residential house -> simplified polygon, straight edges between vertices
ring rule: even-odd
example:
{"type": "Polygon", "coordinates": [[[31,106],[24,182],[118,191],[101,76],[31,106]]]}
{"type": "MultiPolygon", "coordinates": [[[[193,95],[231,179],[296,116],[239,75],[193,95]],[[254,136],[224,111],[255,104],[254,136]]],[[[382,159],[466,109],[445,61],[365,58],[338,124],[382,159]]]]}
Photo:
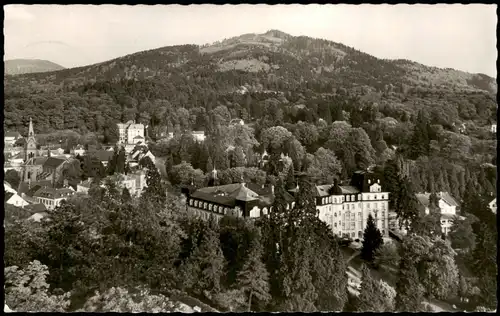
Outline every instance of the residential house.
{"type": "Polygon", "coordinates": [[[117,124],[119,136],[119,143],[125,145],[130,145],[130,144],[134,145],[140,143],[145,143],[145,139],[144,134],[145,132],[145,128],[143,124],[136,124],[135,121],[129,121],[125,123],[121,123],[117,124]]]}
{"type": "Polygon", "coordinates": [[[126,174],[115,174],[107,178],[117,184],[121,188],[127,188],[131,196],[136,197],[140,197],[147,185],[145,172],[141,170],[135,173],[124,175],[126,174]]]}
{"type": "MultiPolygon", "coordinates": [[[[187,209],[191,214],[207,220],[212,214],[218,220],[227,214],[238,217],[256,218],[268,214],[274,200],[274,187],[259,186],[252,183],[237,183],[225,185],[201,188],[188,195],[187,200],[187,209]]],[[[286,196],[289,207],[293,207],[294,199],[288,192],[286,196]]]]}
{"type": "MultiPolygon", "coordinates": [[[[459,205],[455,199],[447,192],[437,192],[438,204],[440,210],[441,216],[441,223],[442,232],[445,236],[449,233],[455,217],[457,217],[457,208],[459,205]]],[[[423,208],[425,214],[429,214],[429,203],[431,193],[425,192],[416,194],[416,197],[420,204],[423,208]]],[[[459,216],[458,216],[458,218],[464,218],[459,216]]]]}
{"type": "Polygon", "coordinates": [[[82,183],[77,184],[77,192],[80,193],[88,194],[88,192],[90,188],[92,180],[91,178],[90,178],[86,180],[81,182],[82,183]]]}
{"type": "Polygon", "coordinates": [[[206,139],[205,132],[203,131],[193,131],[192,134],[193,137],[196,142],[202,142],[206,139]]]}
{"type": "Polygon", "coordinates": [[[65,200],[74,195],[76,193],[72,189],[66,188],[57,189],[48,187],[45,187],[40,189],[33,194],[33,198],[39,203],[44,204],[49,211],[60,205],[61,201],[65,200]]]}
{"type": "Polygon", "coordinates": [[[380,181],[375,174],[370,172],[358,171],[353,174],[350,185],[339,185],[337,181],[332,185],[324,185],[316,186],[316,207],[319,213],[319,218],[330,226],[334,234],[343,237],[349,237],[353,239],[362,239],[369,215],[371,214],[374,219],[376,224],[383,236],[388,236],[389,232],[389,210],[388,206],[389,196],[389,192],[384,192],[380,181]]]}
{"type": "Polygon", "coordinates": [[[497,210],[497,203],[496,196],[489,204],[489,208],[490,208],[492,212],[496,214],[497,210]]]}
{"type": "Polygon", "coordinates": [[[19,139],[23,138],[21,134],[18,132],[5,132],[4,137],[4,145],[7,146],[14,146],[14,145],[19,139]]]}
{"type": "Polygon", "coordinates": [[[137,163],[141,161],[141,159],[146,158],[144,157],[149,157],[154,164],[155,162],[155,157],[152,153],[147,146],[135,146],[135,147],[129,154],[127,158],[127,162],[137,163]]]}
{"type": "Polygon", "coordinates": [[[14,205],[14,206],[18,207],[23,208],[28,205],[29,205],[29,203],[19,195],[17,193],[7,192],[6,190],[4,199],[6,204],[14,205]]]}
{"type": "Polygon", "coordinates": [[[78,145],[74,147],[70,152],[72,155],[77,156],[77,155],[81,156],[85,155],[85,149],[83,145],[78,145]]]}

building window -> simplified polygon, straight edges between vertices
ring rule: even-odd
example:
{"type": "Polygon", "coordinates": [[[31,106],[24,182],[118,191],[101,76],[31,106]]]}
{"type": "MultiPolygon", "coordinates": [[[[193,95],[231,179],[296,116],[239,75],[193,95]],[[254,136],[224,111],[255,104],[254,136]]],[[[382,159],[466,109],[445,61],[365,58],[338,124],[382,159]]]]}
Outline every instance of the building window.
{"type": "Polygon", "coordinates": [[[207,203],[205,202],[203,202],[203,209],[206,209],[207,207],[207,203]]]}
{"type": "Polygon", "coordinates": [[[342,222],[342,228],[346,227],[345,226],[345,222],[342,222]]]}
{"type": "Polygon", "coordinates": [[[335,229],[337,227],[337,223],[335,221],[334,225],[335,229]]]}
{"type": "Polygon", "coordinates": [[[355,201],[355,195],[352,195],[351,198],[352,201],[355,201]]]}
{"type": "Polygon", "coordinates": [[[213,205],[211,204],[209,204],[209,210],[212,211],[213,205]]]}
{"type": "Polygon", "coordinates": [[[385,230],[382,230],[382,235],[385,235],[385,230]]]}
{"type": "Polygon", "coordinates": [[[371,203],[367,203],[367,209],[370,209],[371,205],[371,203]]]}
{"type": "Polygon", "coordinates": [[[336,213],[335,211],[334,216],[337,217],[337,212],[336,213]]]}
{"type": "Polygon", "coordinates": [[[361,194],[358,194],[358,200],[361,200],[361,194]]]}
{"type": "Polygon", "coordinates": [[[350,196],[346,196],[346,201],[350,201],[350,196]]]}
{"type": "Polygon", "coordinates": [[[375,201],[377,199],[377,195],[375,195],[374,197],[375,201]]]}
{"type": "Polygon", "coordinates": [[[355,233],[353,231],[351,234],[352,239],[353,238],[355,237],[355,233]]]}
{"type": "Polygon", "coordinates": [[[362,231],[358,231],[358,238],[362,238],[363,234],[362,235],[362,231]]]}

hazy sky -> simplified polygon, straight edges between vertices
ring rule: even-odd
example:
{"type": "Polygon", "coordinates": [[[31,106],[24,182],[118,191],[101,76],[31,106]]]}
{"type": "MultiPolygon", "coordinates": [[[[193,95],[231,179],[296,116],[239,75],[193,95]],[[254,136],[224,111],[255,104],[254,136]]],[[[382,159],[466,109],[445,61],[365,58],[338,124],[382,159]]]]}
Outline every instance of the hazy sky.
{"type": "Polygon", "coordinates": [[[5,40],[5,59],[22,58],[33,58],[46,59],[67,67],[72,67],[101,62],[135,52],[165,46],[183,44],[203,44],[247,33],[263,33],[271,29],[277,29],[295,36],[304,35],[339,42],[380,58],[401,58],[413,60],[431,66],[448,67],[475,73],[484,73],[496,78],[496,5],[467,5],[274,5],[223,5],[162,6],[65,5],[12,5],[4,6],[5,16],[4,30],[5,40]]]}

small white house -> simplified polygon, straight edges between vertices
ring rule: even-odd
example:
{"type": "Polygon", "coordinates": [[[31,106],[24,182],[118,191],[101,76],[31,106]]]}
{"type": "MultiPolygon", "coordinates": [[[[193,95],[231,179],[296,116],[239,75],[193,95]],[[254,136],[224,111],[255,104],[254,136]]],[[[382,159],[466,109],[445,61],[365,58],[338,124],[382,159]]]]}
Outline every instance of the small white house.
{"type": "Polygon", "coordinates": [[[28,205],[29,205],[29,203],[16,193],[8,192],[6,192],[6,201],[5,203],[16,206],[17,207],[23,208],[28,205]]]}
{"type": "MultiPolygon", "coordinates": [[[[446,235],[448,234],[451,228],[454,219],[457,215],[456,213],[458,204],[454,198],[447,192],[438,192],[436,194],[438,198],[438,205],[440,210],[441,216],[441,221],[442,233],[446,235]]],[[[425,214],[429,214],[429,205],[430,193],[425,192],[425,193],[416,194],[416,198],[425,209],[425,214]]],[[[458,216],[462,219],[463,217],[458,216]]]]}
{"type": "Polygon", "coordinates": [[[205,133],[204,131],[194,131],[193,130],[192,135],[195,140],[195,141],[199,142],[203,142],[205,139],[206,138],[205,133]]]}
{"type": "Polygon", "coordinates": [[[496,133],[497,131],[497,125],[496,124],[492,124],[491,127],[491,131],[492,133],[496,133]]]}
{"type": "Polygon", "coordinates": [[[490,208],[492,212],[496,214],[497,210],[497,203],[496,196],[489,204],[489,208],[490,208]]]}

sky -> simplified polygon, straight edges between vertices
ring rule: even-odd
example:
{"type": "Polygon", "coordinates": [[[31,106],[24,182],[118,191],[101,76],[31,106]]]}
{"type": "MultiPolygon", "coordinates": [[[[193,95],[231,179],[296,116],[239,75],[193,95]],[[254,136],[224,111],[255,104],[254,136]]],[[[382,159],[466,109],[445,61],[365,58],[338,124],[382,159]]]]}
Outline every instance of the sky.
{"type": "Polygon", "coordinates": [[[66,67],[76,67],[101,62],[136,52],[172,45],[189,44],[204,44],[248,33],[264,33],[271,29],[276,29],[294,36],[302,35],[330,40],[350,46],[379,58],[396,59],[407,59],[431,66],[457,69],[473,73],[483,73],[495,78],[497,53],[496,44],[496,5],[470,4],[466,5],[299,5],[239,5],[167,5],[143,6],[87,5],[4,5],[4,24],[5,52],[4,59],[27,58],[46,59],[66,67]]]}

